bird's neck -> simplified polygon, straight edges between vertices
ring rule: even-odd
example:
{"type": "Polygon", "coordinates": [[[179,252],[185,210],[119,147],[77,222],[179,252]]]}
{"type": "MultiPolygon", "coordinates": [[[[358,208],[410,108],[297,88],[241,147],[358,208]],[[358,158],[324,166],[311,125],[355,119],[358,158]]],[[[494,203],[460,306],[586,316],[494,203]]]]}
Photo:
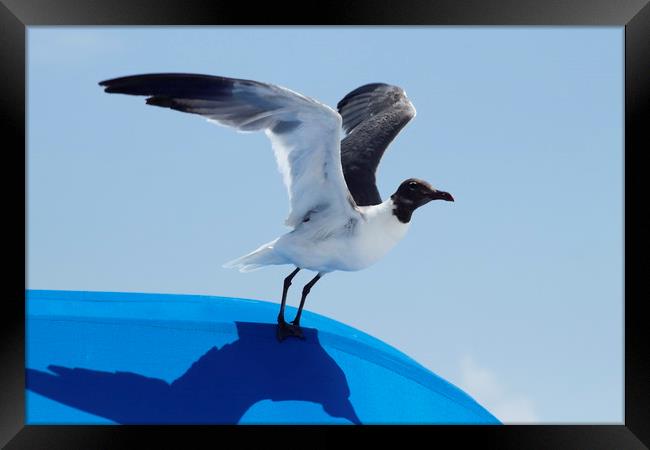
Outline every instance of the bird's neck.
{"type": "Polygon", "coordinates": [[[396,212],[398,207],[392,198],[389,198],[380,204],[368,206],[359,207],[367,223],[379,225],[382,228],[390,231],[394,231],[401,236],[405,230],[408,229],[410,225],[409,221],[400,220],[396,212]]]}
{"type": "Polygon", "coordinates": [[[400,196],[398,194],[394,194],[389,198],[392,203],[392,214],[402,223],[409,223],[411,219],[413,211],[416,209],[415,203],[410,200],[400,196]]]}
{"type": "Polygon", "coordinates": [[[388,198],[387,200],[377,205],[362,207],[365,219],[365,232],[367,236],[371,236],[375,246],[378,239],[386,244],[386,249],[390,248],[404,237],[410,225],[410,223],[400,221],[394,213],[395,206],[392,199],[388,198]]]}

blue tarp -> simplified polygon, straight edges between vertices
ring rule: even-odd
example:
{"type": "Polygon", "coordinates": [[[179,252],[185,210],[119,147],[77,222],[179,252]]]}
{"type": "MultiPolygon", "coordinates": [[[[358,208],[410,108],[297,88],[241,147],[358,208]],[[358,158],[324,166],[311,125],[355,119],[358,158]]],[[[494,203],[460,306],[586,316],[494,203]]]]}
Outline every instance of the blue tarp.
{"type": "MultiPolygon", "coordinates": [[[[302,320],[305,340],[289,338],[280,343],[275,339],[275,320],[279,306],[274,303],[232,298],[186,295],[28,290],[26,297],[26,342],[27,424],[162,424],[168,423],[315,424],[400,424],[499,424],[498,420],[465,393],[394,348],[360,331],[325,317],[305,311],[302,320]]],[[[288,308],[286,317],[292,317],[296,310],[288,308]]]]}

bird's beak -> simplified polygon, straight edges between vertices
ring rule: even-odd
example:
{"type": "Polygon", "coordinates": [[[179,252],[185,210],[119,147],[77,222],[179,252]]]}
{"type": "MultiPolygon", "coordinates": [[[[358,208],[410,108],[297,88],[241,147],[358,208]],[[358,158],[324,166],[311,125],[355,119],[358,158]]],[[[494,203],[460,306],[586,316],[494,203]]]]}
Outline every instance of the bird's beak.
{"type": "Polygon", "coordinates": [[[449,193],[444,191],[435,190],[431,190],[430,196],[431,200],[442,200],[449,201],[453,202],[454,200],[453,196],[449,193]]]}

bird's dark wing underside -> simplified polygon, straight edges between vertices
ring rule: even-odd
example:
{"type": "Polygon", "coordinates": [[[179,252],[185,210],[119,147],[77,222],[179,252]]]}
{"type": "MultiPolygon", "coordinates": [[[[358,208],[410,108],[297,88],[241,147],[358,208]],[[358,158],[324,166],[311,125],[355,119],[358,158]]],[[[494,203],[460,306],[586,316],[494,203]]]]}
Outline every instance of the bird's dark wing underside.
{"type": "Polygon", "coordinates": [[[343,121],[342,126],[347,135],[341,142],[341,162],[347,186],[357,205],[362,206],[380,204],[382,200],[376,186],[375,173],[384,151],[401,130],[415,115],[415,109],[406,96],[405,92],[399,87],[381,83],[373,83],[359,87],[348,94],[338,103],[337,107],[343,121]]]}

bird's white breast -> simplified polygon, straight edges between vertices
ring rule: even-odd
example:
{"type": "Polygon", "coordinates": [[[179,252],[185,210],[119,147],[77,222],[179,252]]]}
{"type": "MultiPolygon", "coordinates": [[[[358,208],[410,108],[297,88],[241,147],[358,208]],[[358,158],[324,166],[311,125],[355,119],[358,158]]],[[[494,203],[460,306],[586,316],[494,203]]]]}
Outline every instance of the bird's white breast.
{"type": "Polygon", "coordinates": [[[404,237],[409,227],[409,223],[401,223],[393,213],[394,205],[392,199],[388,200],[379,205],[360,207],[365,219],[360,222],[358,232],[352,240],[349,258],[349,268],[344,270],[359,270],[367,267],[378,261],[404,237]]]}
{"type": "Polygon", "coordinates": [[[366,268],[379,260],[404,237],[409,224],[400,222],[393,213],[394,204],[390,199],[378,205],[359,207],[361,213],[354,221],[354,226],[347,226],[349,222],[337,219],[316,218],[300,225],[293,231],[282,236],[277,242],[274,250],[287,260],[299,267],[316,271],[327,272],[339,270],[354,271],[366,268]]]}

